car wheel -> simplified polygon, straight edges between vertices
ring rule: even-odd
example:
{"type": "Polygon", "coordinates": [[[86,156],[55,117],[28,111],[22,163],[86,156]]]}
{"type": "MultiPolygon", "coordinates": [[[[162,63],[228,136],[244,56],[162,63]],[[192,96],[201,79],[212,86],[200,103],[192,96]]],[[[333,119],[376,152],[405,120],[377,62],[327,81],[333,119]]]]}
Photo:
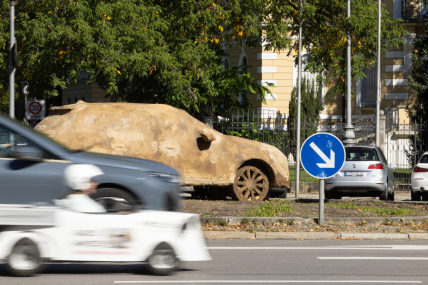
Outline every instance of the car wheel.
{"type": "Polygon", "coordinates": [[[233,190],[231,194],[235,200],[246,201],[263,201],[267,197],[269,190],[269,181],[267,177],[261,170],[254,166],[246,166],[238,169],[235,180],[233,186],[233,190]]]}
{"type": "Polygon", "coordinates": [[[132,195],[125,191],[121,189],[111,188],[102,188],[97,190],[97,193],[91,194],[91,198],[92,198],[106,208],[107,211],[128,211],[138,209],[140,205],[139,201],[132,195]]]}
{"type": "Polygon", "coordinates": [[[420,201],[421,199],[421,193],[419,192],[415,192],[411,191],[411,200],[414,201],[420,201]]]}
{"type": "Polygon", "coordinates": [[[428,201],[428,192],[423,192],[421,196],[422,197],[422,201],[428,201]]]}
{"type": "Polygon", "coordinates": [[[388,191],[386,188],[381,194],[379,197],[379,200],[383,200],[384,201],[388,200],[388,191]]]}
{"type": "Polygon", "coordinates": [[[177,266],[178,266],[179,262],[172,247],[165,243],[162,243],[156,247],[152,254],[148,259],[148,262],[151,273],[158,275],[167,275],[176,270],[177,266]]]}
{"type": "Polygon", "coordinates": [[[27,238],[23,238],[16,243],[12,249],[11,253],[7,259],[6,269],[13,275],[25,277],[26,276],[30,276],[39,273],[42,269],[42,259],[40,255],[40,252],[35,242],[27,238]]]}
{"type": "Polygon", "coordinates": [[[387,200],[390,201],[394,201],[395,197],[395,193],[393,189],[394,188],[388,187],[387,188],[388,193],[387,200]]]}

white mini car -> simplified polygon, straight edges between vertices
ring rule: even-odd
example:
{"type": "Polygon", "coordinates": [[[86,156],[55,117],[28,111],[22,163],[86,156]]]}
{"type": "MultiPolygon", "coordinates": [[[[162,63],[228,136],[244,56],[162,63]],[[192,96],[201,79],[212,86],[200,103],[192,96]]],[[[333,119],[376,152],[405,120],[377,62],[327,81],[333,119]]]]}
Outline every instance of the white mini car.
{"type": "Polygon", "coordinates": [[[7,268],[12,274],[20,276],[28,276],[41,272],[43,261],[110,262],[147,262],[151,271],[158,275],[165,275],[175,270],[178,265],[179,261],[203,261],[211,259],[201,230],[199,226],[199,215],[174,212],[152,211],[143,211],[132,213],[80,213],[52,206],[4,205],[0,205],[0,259],[5,260],[7,268]]]}
{"type": "Polygon", "coordinates": [[[425,152],[422,156],[419,161],[415,166],[412,172],[411,179],[411,201],[420,201],[422,196],[422,201],[428,201],[428,152],[425,152]]]}

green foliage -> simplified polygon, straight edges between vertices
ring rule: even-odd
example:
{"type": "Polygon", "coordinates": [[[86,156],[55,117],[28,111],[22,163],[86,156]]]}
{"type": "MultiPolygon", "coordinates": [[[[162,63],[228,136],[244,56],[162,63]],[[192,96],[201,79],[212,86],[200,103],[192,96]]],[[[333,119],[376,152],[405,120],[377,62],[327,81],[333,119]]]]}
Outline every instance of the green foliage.
{"type": "Polygon", "coordinates": [[[413,215],[417,213],[414,210],[410,209],[389,209],[377,207],[375,207],[359,206],[354,203],[350,202],[345,202],[335,203],[329,202],[324,205],[336,208],[345,209],[355,210],[363,212],[365,214],[373,214],[379,216],[400,216],[413,215]]]}
{"type": "MultiPolygon", "coordinates": [[[[322,111],[325,105],[325,102],[322,97],[322,93],[323,89],[322,82],[314,80],[311,80],[305,77],[302,78],[301,93],[301,122],[309,121],[314,122],[319,122],[319,117],[320,111],[322,111]]],[[[289,119],[293,120],[293,121],[297,119],[297,103],[298,89],[296,85],[292,90],[291,97],[289,108],[289,119]]]]}
{"type": "MultiPolygon", "coordinates": [[[[346,38],[348,29],[351,33],[351,50],[352,68],[351,73],[354,80],[358,77],[366,78],[363,69],[373,67],[376,61],[377,49],[377,40],[378,2],[368,0],[351,0],[351,17],[347,18],[347,0],[334,1],[328,0],[304,0],[303,10],[299,10],[299,1],[285,0],[283,4],[292,7],[288,18],[291,18],[290,32],[292,36],[299,36],[299,17],[301,11],[302,17],[302,45],[308,54],[309,62],[305,69],[317,74],[328,74],[327,87],[333,84],[336,93],[347,89],[345,85],[347,56],[346,49],[347,42],[346,38]]],[[[394,20],[390,18],[384,4],[383,6],[381,28],[383,41],[380,48],[385,53],[387,45],[398,47],[402,41],[401,37],[406,33],[401,19],[394,20]]],[[[294,41],[293,50],[298,50],[298,43],[294,41]]]]}
{"type": "MultiPolygon", "coordinates": [[[[317,132],[319,121],[319,115],[326,103],[330,98],[329,96],[327,101],[322,98],[323,84],[321,80],[311,80],[305,77],[302,78],[301,93],[301,143],[311,135],[317,132]]],[[[293,128],[291,123],[297,124],[297,110],[298,104],[297,100],[298,94],[298,88],[296,85],[292,91],[289,106],[289,128],[292,138],[296,138],[296,127],[293,128]]]]}
{"type": "Polygon", "coordinates": [[[264,202],[257,206],[247,210],[243,215],[243,216],[248,217],[275,217],[277,216],[282,214],[280,213],[289,213],[293,212],[293,210],[289,201],[283,200],[273,200],[268,202],[264,202]]]}
{"type": "MultiPolygon", "coordinates": [[[[409,77],[409,84],[415,96],[415,102],[411,109],[410,108],[406,109],[409,116],[416,124],[428,124],[428,112],[426,106],[428,106],[428,38],[425,36],[416,36],[414,40],[414,50],[412,54],[412,58],[413,68],[410,76],[409,77]]],[[[417,164],[421,156],[427,150],[427,143],[426,139],[428,131],[426,127],[421,127],[415,136],[410,136],[409,140],[410,142],[409,150],[406,150],[407,160],[412,167],[417,164]]],[[[425,32],[428,32],[428,21],[425,24],[425,32]]]]}
{"type": "MultiPolygon", "coordinates": [[[[425,36],[417,36],[414,40],[414,50],[412,54],[412,58],[413,68],[410,76],[409,77],[409,83],[414,93],[416,98],[415,103],[412,107],[413,110],[408,110],[409,117],[413,120],[426,122],[428,121],[428,109],[425,107],[428,106],[428,38],[425,36]]],[[[425,32],[428,32],[428,21],[425,25],[425,32]]]]}
{"type": "MultiPolygon", "coordinates": [[[[298,2],[293,0],[247,0],[197,0],[180,1],[172,0],[21,0],[17,3],[15,28],[18,47],[17,89],[21,90],[23,84],[28,83],[31,96],[48,98],[54,96],[69,83],[75,82],[82,71],[91,72],[90,82],[96,82],[108,91],[109,96],[120,93],[124,101],[165,103],[197,113],[209,106],[215,109],[241,90],[260,91],[262,98],[267,90],[249,83],[253,78],[247,74],[240,80],[236,70],[223,74],[222,58],[226,55],[220,42],[228,44],[237,43],[253,48],[264,42],[266,50],[282,51],[295,49],[295,42],[290,36],[296,36],[299,11],[298,2]]],[[[361,70],[372,65],[376,54],[377,4],[368,0],[352,0],[353,16],[348,20],[345,15],[346,0],[307,0],[302,11],[304,22],[303,43],[311,58],[307,68],[315,73],[331,72],[334,77],[339,79],[337,89],[343,89],[344,62],[345,52],[343,39],[346,25],[352,28],[353,64],[353,78],[364,76],[361,70]]],[[[0,0],[0,84],[8,87],[9,11],[9,0],[0,0]]],[[[399,20],[391,20],[383,9],[382,37],[396,46],[404,32],[399,20]]]]}

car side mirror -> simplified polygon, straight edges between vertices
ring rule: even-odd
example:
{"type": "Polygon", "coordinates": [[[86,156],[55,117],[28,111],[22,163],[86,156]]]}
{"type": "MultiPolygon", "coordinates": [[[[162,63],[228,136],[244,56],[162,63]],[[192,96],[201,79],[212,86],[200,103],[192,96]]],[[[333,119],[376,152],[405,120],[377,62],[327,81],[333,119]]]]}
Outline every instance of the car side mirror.
{"type": "Polygon", "coordinates": [[[33,147],[23,146],[25,147],[19,147],[15,149],[14,154],[15,157],[25,159],[42,159],[43,157],[43,153],[40,149],[33,147]]]}
{"type": "Polygon", "coordinates": [[[392,162],[389,166],[393,171],[396,167],[397,169],[397,165],[393,163],[392,162]]]}

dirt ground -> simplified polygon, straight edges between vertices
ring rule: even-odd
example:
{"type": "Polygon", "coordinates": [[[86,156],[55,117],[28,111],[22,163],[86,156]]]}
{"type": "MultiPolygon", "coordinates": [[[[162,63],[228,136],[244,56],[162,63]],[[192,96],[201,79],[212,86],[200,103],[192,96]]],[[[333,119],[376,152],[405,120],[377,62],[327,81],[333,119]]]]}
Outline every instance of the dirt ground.
{"type": "MultiPolygon", "coordinates": [[[[313,199],[303,199],[292,201],[276,199],[272,199],[268,202],[244,202],[227,200],[217,201],[190,199],[184,199],[182,203],[181,211],[189,213],[197,213],[204,217],[223,217],[227,216],[246,217],[300,217],[304,218],[317,217],[319,209],[318,201],[313,199]]],[[[390,202],[380,201],[376,199],[368,199],[366,200],[331,200],[325,203],[325,218],[340,217],[395,217],[418,216],[428,216],[428,204],[424,203],[390,202]]]]}

